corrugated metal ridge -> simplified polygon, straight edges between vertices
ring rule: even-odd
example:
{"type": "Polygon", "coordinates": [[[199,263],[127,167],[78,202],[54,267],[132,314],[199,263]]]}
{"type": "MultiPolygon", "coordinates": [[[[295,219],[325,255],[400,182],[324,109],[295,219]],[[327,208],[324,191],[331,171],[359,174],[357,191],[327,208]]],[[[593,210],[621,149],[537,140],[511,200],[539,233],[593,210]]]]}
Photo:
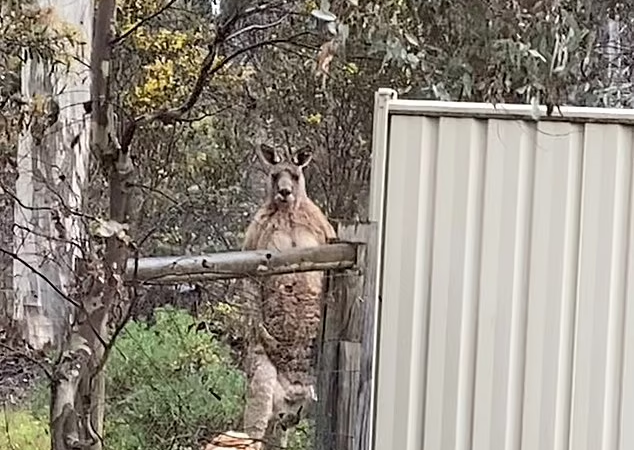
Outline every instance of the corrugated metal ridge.
{"type": "Polygon", "coordinates": [[[535,120],[535,115],[538,109],[540,121],[563,121],[577,123],[608,123],[634,125],[634,109],[563,106],[559,108],[555,107],[551,116],[547,116],[547,107],[542,105],[535,109],[532,105],[522,104],[503,104],[422,100],[391,99],[387,102],[389,114],[406,115],[419,115],[439,117],[463,117],[485,119],[489,118],[515,120],[535,120]]]}

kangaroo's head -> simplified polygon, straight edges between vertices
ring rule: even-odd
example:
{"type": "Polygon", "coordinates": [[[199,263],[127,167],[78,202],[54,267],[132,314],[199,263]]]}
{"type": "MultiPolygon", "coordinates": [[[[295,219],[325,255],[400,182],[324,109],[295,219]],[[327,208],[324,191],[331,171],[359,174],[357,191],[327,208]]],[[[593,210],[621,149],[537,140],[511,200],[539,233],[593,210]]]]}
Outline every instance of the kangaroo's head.
{"type": "Polygon", "coordinates": [[[303,173],[303,169],[311,162],[313,155],[312,150],[308,147],[302,148],[291,153],[279,151],[267,145],[261,145],[257,152],[260,159],[268,169],[269,174],[268,191],[269,199],[279,208],[291,208],[297,205],[306,195],[305,179],[303,173]]]}

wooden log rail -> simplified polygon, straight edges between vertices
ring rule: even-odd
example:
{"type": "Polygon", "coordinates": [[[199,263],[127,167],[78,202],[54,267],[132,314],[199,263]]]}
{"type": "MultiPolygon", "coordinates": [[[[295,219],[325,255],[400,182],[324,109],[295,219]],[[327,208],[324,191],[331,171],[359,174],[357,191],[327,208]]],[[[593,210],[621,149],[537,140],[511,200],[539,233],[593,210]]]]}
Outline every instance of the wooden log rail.
{"type": "Polygon", "coordinates": [[[281,252],[264,250],[256,251],[235,251],[195,256],[183,256],[132,258],[128,259],[126,267],[126,278],[128,282],[137,281],[146,284],[174,284],[184,282],[207,281],[268,276],[277,274],[312,271],[340,270],[350,268],[356,264],[358,244],[343,242],[339,242],[311,248],[299,248],[281,252]]]}

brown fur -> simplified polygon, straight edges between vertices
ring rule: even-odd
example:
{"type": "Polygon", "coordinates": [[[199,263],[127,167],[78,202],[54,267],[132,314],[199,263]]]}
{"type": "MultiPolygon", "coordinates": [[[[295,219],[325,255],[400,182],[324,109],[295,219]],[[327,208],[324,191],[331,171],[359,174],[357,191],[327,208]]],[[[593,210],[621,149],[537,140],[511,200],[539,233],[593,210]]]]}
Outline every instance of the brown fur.
{"type": "MultiPolygon", "coordinates": [[[[305,408],[314,398],[315,377],[313,373],[314,347],[318,336],[323,284],[323,274],[319,272],[280,275],[264,279],[254,293],[255,313],[252,326],[254,339],[250,344],[247,371],[249,386],[244,420],[246,433],[257,439],[268,437],[277,441],[273,445],[284,445],[284,432],[277,429],[281,422],[300,420],[289,417],[298,414],[299,408],[305,408]]],[[[244,250],[266,249],[280,251],[296,248],[319,246],[336,237],[335,231],[322,212],[306,195],[302,169],[309,163],[312,156],[307,150],[301,150],[283,160],[271,149],[260,150],[259,156],[270,168],[270,181],[267,201],[259,209],[247,230],[243,246],[244,250]],[[279,193],[286,190],[285,195],[279,193]]]]}

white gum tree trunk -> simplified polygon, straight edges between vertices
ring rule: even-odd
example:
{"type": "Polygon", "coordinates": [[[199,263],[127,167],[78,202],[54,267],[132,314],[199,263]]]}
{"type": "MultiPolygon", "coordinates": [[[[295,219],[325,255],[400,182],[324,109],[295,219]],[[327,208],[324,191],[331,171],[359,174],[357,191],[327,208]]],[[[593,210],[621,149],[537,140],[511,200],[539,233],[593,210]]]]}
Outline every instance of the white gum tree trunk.
{"type": "Polygon", "coordinates": [[[93,0],[37,0],[34,5],[44,8],[52,8],[53,26],[63,23],[77,31],[84,44],[68,50],[77,52],[69,67],[60,66],[53,68],[50,61],[42,61],[35,56],[27,60],[22,69],[22,92],[36,111],[46,113],[33,118],[20,137],[17,157],[18,173],[14,214],[14,249],[19,258],[14,261],[14,298],[13,317],[23,328],[25,337],[32,346],[40,348],[48,344],[58,347],[73,312],[70,303],[60,294],[66,294],[72,278],[82,232],[81,217],[73,212],[81,211],[82,193],[88,172],[90,119],[84,108],[84,103],[90,101],[90,87],[91,79],[89,69],[93,21],[93,0]]]}

